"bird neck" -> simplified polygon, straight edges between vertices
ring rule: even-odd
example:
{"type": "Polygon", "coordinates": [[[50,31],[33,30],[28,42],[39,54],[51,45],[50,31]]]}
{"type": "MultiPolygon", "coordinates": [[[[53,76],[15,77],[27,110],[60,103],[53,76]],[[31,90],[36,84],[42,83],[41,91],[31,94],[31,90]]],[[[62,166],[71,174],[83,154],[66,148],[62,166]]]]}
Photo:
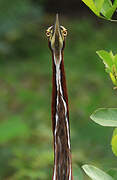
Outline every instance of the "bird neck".
{"type": "Polygon", "coordinates": [[[64,66],[63,55],[63,51],[56,57],[54,53],[52,53],[52,65],[53,71],[52,86],[53,84],[52,91],[52,123],[53,127],[54,147],[54,165],[53,180],[71,180],[73,179],[72,174],[71,154],[70,145],[70,136],[69,117],[68,98],[67,93],[66,82],[64,66]]]}

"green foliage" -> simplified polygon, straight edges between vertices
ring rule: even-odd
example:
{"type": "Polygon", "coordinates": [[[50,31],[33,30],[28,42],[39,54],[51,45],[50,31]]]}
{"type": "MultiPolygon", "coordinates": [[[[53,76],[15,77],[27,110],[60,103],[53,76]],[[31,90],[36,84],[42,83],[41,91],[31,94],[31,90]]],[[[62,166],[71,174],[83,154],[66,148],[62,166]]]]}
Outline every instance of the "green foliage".
{"type": "MultiPolygon", "coordinates": [[[[105,126],[113,127],[117,127],[117,108],[99,108],[101,109],[97,109],[90,117],[93,121],[100,125],[105,126]]],[[[112,149],[113,153],[117,156],[117,128],[115,128],[113,132],[112,140],[111,141],[112,149]]]]}
{"type": "Polygon", "coordinates": [[[113,132],[112,140],[111,141],[112,149],[113,153],[117,156],[117,128],[115,128],[113,132]]]}
{"type": "Polygon", "coordinates": [[[83,165],[82,167],[86,174],[93,180],[114,180],[112,177],[103,171],[99,169],[94,166],[90,165],[83,165]]]}
{"type": "Polygon", "coordinates": [[[83,174],[80,168],[76,165],[75,165],[71,168],[73,168],[73,176],[74,180],[80,179],[78,180],[83,180],[83,174]]]}
{"type": "MultiPolygon", "coordinates": [[[[90,0],[81,0],[99,17],[104,18],[108,20],[111,20],[112,17],[117,8],[117,0],[114,0],[113,5],[111,1],[112,0],[94,0],[96,1],[90,0]]],[[[102,126],[104,126],[117,127],[117,108],[99,108],[101,109],[97,109],[90,117],[93,121],[102,126]]],[[[114,56],[111,50],[109,53],[103,50],[100,51],[97,51],[97,53],[102,60],[105,65],[106,70],[109,74],[111,78],[113,83],[116,87],[114,88],[117,88],[117,54],[115,55],[114,56]]],[[[97,168],[93,166],[89,165],[84,165],[82,167],[86,174],[93,180],[113,180],[117,178],[117,170],[113,169],[107,172],[110,174],[108,174],[97,168]]],[[[116,130],[114,130],[111,142],[112,148],[113,153],[117,156],[117,128],[114,129],[116,130]]]]}
{"type": "Polygon", "coordinates": [[[14,47],[13,43],[22,38],[25,30],[26,30],[27,26],[29,28],[34,28],[35,24],[35,23],[40,22],[42,17],[43,11],[43,9],[41,5],[36,6],[34,3],[29,0],[22,0],[24,1],[16,0],[11,0],[9,4],[9,0],[1,0],[0,3],[0,55],[4,56],[5,55],[11,53],[11,52],[16,53],[16,49],[14,52],[14,47]]]}
{"type": "Polygon", "coordinates": [[[9,1],[7,0],[1,0],[0,3],[0,23],[1,21],[0,35],[3,35],[3,33],[7,33],[15,30],[18,31],[18,30],[21,31],[26,22],[27,23],[26,25],[33,23],[38,21],[39,23],[42,13],[42,7],[40,6],[36,7],[36,5],[31,3],[31,1],[25,0],[22,1],[18,0],[11,0],[9,4],[9,1]]]}
{"type": "MultiPolygon", "coordinates": [[[[99,109],[94,112],[91,116],[91,119],[97,123],[103,126],[106,126],[117,127],[117,109],[115,108],[111,109],[110,108],[106,109],[99,109]]],[[[112,81],[115,86],[116,89],[117,85],[117,54],[115,55],[114,56],[111,50],[111,52],[107,52],[103,50],[99,51],[97,51],[97,53],[99,56],[103,61],[105,65],[106,71],[110,76],[112,81]]],[[[117,139],[116,130],[115,128],[111,142],[112,148],[113,153],[117,156],[117,139]]]]}
{"type": "Polygon", "coordinates": [[[97,109],[90,117],[93,121],[100,125],[104,126],[117,127],[117,108],[99,108],[101,109],[97,109]]]}
{"type": "Polygon", "coordinates": [[[53,151],[47,150],[47,149],[42,151],[38,148],[31,145],[26,146],[23,145],[22,147],[16,148],[13,149],[15,157],[11,163],[11,166],[16,168],[17,171],[16,172],[13,177],[13,179],[26,179],[24,178],[33,179],[38,179],[38,176],[41,179],[48,179],[48,175],[49,176],[51,171],[49,169],[45,168],[48,164],[52,164],[53,160],[53,151]],[[39,150],[39,154],[38,152],[39,150]]]}
{"type": "Polygon", "coordinates": [[[0,144],[3,143],[8,142],[8,141],[13,139],[14,138],[21,137],[29,135],[30,130],[29,129],[29,128],[26,123],[23,122],[20,118],[21,117],[15,116],[12,117],[6,121],[1,123],[0,126],[0,144]]]}
{"type": "MultiPolygon", "coordinates": [[[[82,0],[94,13],[98,16],[100,16],[99,12],[100,13],[99,9],[100,11],[100,4],[97,8],[93,0],[82,0]]],[[[102,7],[102,5],[104,3],[100,3],[102,7]]],[[[96,2],[96,4],[97,4],[97,3],[96,2]]]]}
{"type": "MultiPolygon", "coordinates": [[[[0,149],[0,178],[3,180],[26,180],[28,179],[35,180],[39,179],[44,180],[52,179],[53,165],[53,148],[52,141],[51,118],[51,78],[52,68],[50,51],[48,48],[46,36],[43,34],[48,26],[48,19],[42,23],[44,24],[37,23],[26,26],[25,22],[25,30],[18,38],[13,40],[9,32],[3,42],[12,47],[7,55],[5,51],[3,56],[1,56],[0,65],[0,123],[10,120],[15,116],[19,117],[29,128],[29,136],[22,135],[11,138],[8,141],[2,142],[0,149]]],[[[73,174],[78,180],[79,173],[82,178],[80,167],[87,162],[97,164],[99,168],[109,169],[116,166],[116,160],[112,156],[112,152],[108,150],[108,141],[113,131],[109,128],[103,128],[89,121],[89,116],[95,109],[100,107],[100,105],[105,106],[109,105],[111,107],[116,105],[116,97],[112,90],[109,86],[110,82],[105,76],[105,73],[102,66],[95,55],[95,51],[100,48],[111,48],[114,52],[116,45],[117,37],[112,35],[116,32],[116,24],[111,26],[103,23],[98,29],[94,20],[90,19],[82,19],[78,21],[62,18],[62,22],[69,30],[68,36],[66,39],[66,47],[64,51],[64,58],[70,107],[71,140],[72,144],[73,174]]],[[[84,180],[89,180],[88,177],[84,177],[84,180]]],[[[12,37],[16,35],[12,32],[12,37]]]]}
{"type": "Polygon", "coordinates": [[[117,178],[117,169],[116,168],[114,169],[115,168],[111,169],[107,172],[110,176],[112,176],[114,180],[116,180],[117,178]]]}
{"type": "Polygon", "coordinates": [[[113,55],[112,51],[108,52],[107,52],[103,50],[99,50],[101,51],[97,51],[97,53],[99,56],[103,61],[105,65],[106,70],[109,74],[114,85],[117,86],[117,54],[115,55],[113,55]]]}
{"type": "Polygon", "coordinates": [[[81,0],[98,16],[98,17],[108,19],[106,20],[111,20],[112,17],[117,7],[117,0],[114,0],[113,5],[111,1],[112,0],[81,0]]]}
{"type": "Polygon", "coordinates": [[[114,61],[114,56],[111,50],[109,53],[107,51],[101,50],[99,51],[97,51],[97,53],[101,59],[102,59],[104,63],[106,68],[108,69],[106,69],[108,72],[112,72],[112,68],[114,61]]]}

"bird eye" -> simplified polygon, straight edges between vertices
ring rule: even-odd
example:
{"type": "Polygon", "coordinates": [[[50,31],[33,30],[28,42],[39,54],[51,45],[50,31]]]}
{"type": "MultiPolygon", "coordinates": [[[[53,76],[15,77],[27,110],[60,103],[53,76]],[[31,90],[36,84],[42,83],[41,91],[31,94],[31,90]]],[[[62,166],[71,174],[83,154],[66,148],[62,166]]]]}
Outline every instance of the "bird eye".
{"type": "Polygon", "coordinates": [[[49,27],[46,31],[46,36],[49,37],[51,36],[52,32],[53,26],[49,27]]]}
{"type": "Polygon", "coordinates": [[[50,32],[48,31],[46,31],[46,36],[49,37],[50,37],[50,32]]]}
{"type": "Polygon", "coordinates": [[[67,36],[67,30],[63,30],[63,35],[66,36],[67,36]]]}
{"type": "Polygon", "coordinates": [[[62,33],[64,37],[67,36],[67,29],[62,26],[60,26],[62,33]]]}

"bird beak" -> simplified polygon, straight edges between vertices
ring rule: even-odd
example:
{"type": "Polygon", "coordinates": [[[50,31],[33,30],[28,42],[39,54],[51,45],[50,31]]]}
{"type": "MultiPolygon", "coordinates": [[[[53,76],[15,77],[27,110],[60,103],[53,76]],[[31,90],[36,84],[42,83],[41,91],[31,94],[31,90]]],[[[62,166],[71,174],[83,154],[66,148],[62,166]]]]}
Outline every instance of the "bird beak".
{"type": "Polygon", "coordinates": [[[55,39],[58,38],[59,38],[60,34],[60,28],[58,14],[56,14],[56,15],[55,28],[54,29],[55,39]]]}
{"type": "Polygon", "coordinates": [[[51,42],[51,46],[54,51],[60,51],[62,49],[63,45],[63,39],[61,35],[59,21],[58,14],[56,14],[56,18],[54,28],[54,30],[51,42]]]}

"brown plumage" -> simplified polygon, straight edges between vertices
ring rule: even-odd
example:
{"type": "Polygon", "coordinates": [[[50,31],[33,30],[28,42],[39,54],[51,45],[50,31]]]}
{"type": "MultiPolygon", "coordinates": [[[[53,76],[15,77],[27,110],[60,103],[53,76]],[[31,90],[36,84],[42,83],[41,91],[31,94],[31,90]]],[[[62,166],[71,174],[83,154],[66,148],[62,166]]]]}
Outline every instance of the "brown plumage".
{"type": "Polygon", "coordinates": [[[68,98],[67,94],[66,81],[64,67],[63,52],[65,45],[65,38],[67,33],[66,29],[62,26],[59,25],[58,15],[57,14],[55,25],[48,28],[47,33],[49,45],[50,48],[52,53],[52,67],[53,71],[52,80],[52,125],[53,129],[54,149],[54,163],[53,180],[73,180],[72,173],[71,151],[70,146],[70,137],[69,116],[68,98]]]}

